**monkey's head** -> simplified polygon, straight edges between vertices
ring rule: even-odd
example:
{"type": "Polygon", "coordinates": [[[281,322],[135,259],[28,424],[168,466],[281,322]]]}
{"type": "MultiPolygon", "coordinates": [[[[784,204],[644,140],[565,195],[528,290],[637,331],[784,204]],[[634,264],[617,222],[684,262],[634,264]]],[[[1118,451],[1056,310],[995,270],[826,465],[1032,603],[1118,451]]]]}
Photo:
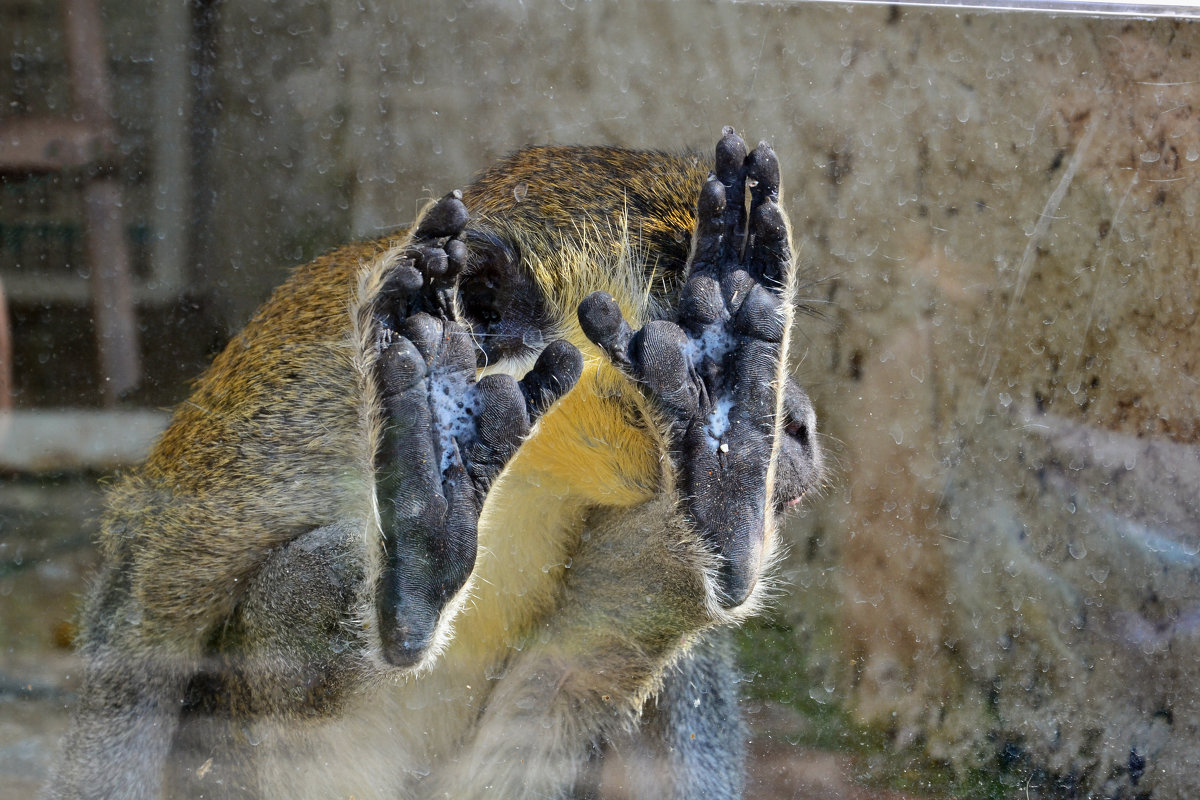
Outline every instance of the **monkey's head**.
{"type": "MultiPolygon", "coordinates": [[[[605,147],[537,147],[519,151],[489,168],[463,194],[471,216],[466,233],[471,260],[459,279],[458,310],[477,336],[479,368],[522,375],[546,343],[564,337],[583,352],[588,368],[576,388],[543,423],[543,429],[553,427],[598,394],[610,399],[623,392],[629,402],[629,387],[581,330],[576,312],[583,299],[596,290],[610,293],[631,325],[638,328],[650,319],[673,318],[687,270],[698,196],[712,169],[711,156],[628,150],[605,147]]],[[[785,388],[778,459],[774,473],[772,499],[777,513],[790,508],[822,479],[822,455],[816,440],[813,406],[798,382],[789,378],[785,388]]],[[[620,469],[655,471],[654,459],[627,452],[620,469]]],[[[650,476],[613,475],[608,488],[653,481],[650,476]]],[[[594,481],[594,464],[589,466],[588,481],[594,481]]],[[[553,446],[570,446],[560,437],[553,446]]]]}
{"type": "MultiPolygon", "coordinates": [[[[505,469],[496,488],[501,496],[521,472],[532,478],[526,485],[552,486],[556,495],[584,507],[633,507],[653,498],[665,482],[662,429],[655,420],[660,413],[584,332],[579,319],[580,304],[596,291],[609,294],[629,324],[639,329],[651,320],[676,318],[680,292],[686,280],[699,193],[712,166],[698,154],[673,155],[595,147],[526,149],[493,166],[461,194],[466,217],[460,236],[466,246],[453,289],[453,316],[468,328],[476,344],[476,365],[482,374],[504,372],[520,379],[555,340],[566,340],[583,354],[583,369],[573,389],[548,410],[505,469]]],[[[399,666],[428,664],[461,603],[474,563],[474,538],[448,558],[441,542],[399,541],[398,563],[417,563],[418,557],[443,565],[432,576],[437,592],[413,591],[386,583],[382,605],[404,634],[391,636],[390,660],[399,666]]],[[[766,475],[757,498],[739,497],[760,510],[769,502],[776,516],[793,505],[820,480],[821,463],[811,402],[797,382],[788,378],[777,409],[776,458],[767,469],[769,452],[758,451],[766,475]]],[[[748,601],[767,557],[742,559],[748,570],[731,581],[737,592],[720,591],[719,603],[739,618],[757,605],[748,601]]],[[[746,524],[739,509],[718,502],[715,526],[733,528],[746,524]]],[[[399,582],[413,574],[430,584],[430,570],[396,570],[389,574],[399,582]]],[[[770,540],[754,544],[762,554],[773,551],[774,526],[767,522],[764,535],[770,540]]],[[[487,548],[485,526],[481,526],[479,544],[487,548]]],[[[438,227],[428,216],[420,225],[438,227]]]]}

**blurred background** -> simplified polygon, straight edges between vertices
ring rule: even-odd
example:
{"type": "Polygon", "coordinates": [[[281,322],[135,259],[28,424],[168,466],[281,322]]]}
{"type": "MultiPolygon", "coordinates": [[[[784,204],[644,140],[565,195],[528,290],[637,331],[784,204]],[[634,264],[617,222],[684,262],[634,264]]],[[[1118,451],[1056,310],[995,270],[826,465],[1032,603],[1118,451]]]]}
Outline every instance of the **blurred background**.
{"type": "Polygon", "coordinates": [[[794,370],[813,396],[833,468],[828,487],[789,527],[788,593],[743,635],[745,708],[752,725],[752,794],[777,797],[1182,798],[1200,795],[1200,335],[1195,324],[1200,290],[1200,28],[1189,21],[814,3],[322,0],[3,0],[0,16],[0,797],[27,797],[46,776],[77,685],[71,615],[97,559],[91,545],[105,476],[138,462],[193,378],[292,267],[341,242],[379,235],[410,222],[423,202],[462,185],[496,157],[529,143],[578,143],[708,152],[724,124],[773,143],[783,162],[786,199],[805,277],[794,370]]]}

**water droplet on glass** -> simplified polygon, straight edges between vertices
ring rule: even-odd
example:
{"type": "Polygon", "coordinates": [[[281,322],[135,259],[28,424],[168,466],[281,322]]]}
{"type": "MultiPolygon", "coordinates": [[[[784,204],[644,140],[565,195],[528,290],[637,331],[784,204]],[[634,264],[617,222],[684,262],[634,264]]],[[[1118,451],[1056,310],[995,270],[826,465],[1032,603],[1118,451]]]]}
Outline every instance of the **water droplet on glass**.
{"type": "Polygon", "coordinates": [[[544,337],[540,330],[532,329],[522,334],[522,344],[526,347],[536,350],[542,348],[544,341],[544,337]]]}

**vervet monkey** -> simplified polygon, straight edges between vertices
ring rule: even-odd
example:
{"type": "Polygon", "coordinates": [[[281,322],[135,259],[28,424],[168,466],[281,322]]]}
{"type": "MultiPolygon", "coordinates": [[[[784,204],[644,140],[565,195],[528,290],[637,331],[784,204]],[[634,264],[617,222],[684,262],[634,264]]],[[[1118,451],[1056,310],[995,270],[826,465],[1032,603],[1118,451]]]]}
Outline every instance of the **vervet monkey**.
{"type": "Polygon", "coordinates": [[[765,143],[752,151],[727,127],[712,162],[703,157],[596,147],[539,147],[520,151],[430,207],[408,232],[335,251],[295,271],[204,374],[143,467],[119,480],[110,493],[102,530],[103,570],[88,598],[81,633],[84,688],[49,797],[499,798],[597,796],[607,749],[657,757],[641,788],[656,797],[738,797],[742,792],[744,748],[732,659],[723,631],[761,608],[778,548],[775,519],[819,481],[821,461],[809,399],[786,371],[795,277],[775,155],[765,143]]]}

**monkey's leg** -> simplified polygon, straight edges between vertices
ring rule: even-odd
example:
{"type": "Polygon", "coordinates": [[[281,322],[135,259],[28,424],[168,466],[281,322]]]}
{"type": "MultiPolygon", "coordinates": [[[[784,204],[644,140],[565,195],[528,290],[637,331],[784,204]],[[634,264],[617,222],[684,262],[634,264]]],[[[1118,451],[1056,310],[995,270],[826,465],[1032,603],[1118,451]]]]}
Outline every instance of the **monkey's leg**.
{"type": "Polygon", "coordinates": [[[260,779],[265,764],[273,774],[301,774],[307,765],[321,765],[329,755],[313,751],[306,738],[309,728],[335,718],[348,698],[369,681],[370,666],[362,659],[364,631],[357,614],[372,594],[364,582],[368,561],[361,523],[349,520],[316,529],[274,549],[245,588],[231,619],[222,628],[215,655],[190,682],[168,766],[167,797],[254,798],[271,795],[260,779]]]}
{"type": "Polygon", "coordinates": [[[718,627],[707,632],[667,670],[660,690],[644,709],[640,723],[629,740],[615,744],[625,768],[623,778],[627,796],[673,800],[688,800],[701,797],[710,800],[732,800],[743,796],[745,779],[746,731],[738,704],[738,672],[730,627],[718,627]]]}
{"type": "Polygon", "coordinates": [[[128,570],[121,564],[106,565],[89,597],[82,628],[91,634],[82,644],[83,686],[64,745],[64,756],[43,796],[47,798],[128,798],[132,800],[148,800],[159,797],[164,763],[178,721],[178,709],[190,656],[172,651],[171,647],[152,647],[125,634],[131,627],[139,625],[143,612],[131,596],[128,570]]]}
{"type": "Polygon", "coordinates": [[[472,571],[476,556],[478,515],[493,480],[513,456],[539,414],[575,384],[583,366],[576,348],[561,339],[547,346],[528,375],[519,383],[508,375],[489,375],[476,383],[476,347],[466,326],[454,319],[453,282],[466,257],[466,247],[460,239],[468,215],[457,193],[445,197],[426,214],[416,231],[407,259],[397,265],[374,311],[380,352],[377,373],[383,416],[383,437],[376,457],[378,497],[385,549],[383,574],[379,577],[376,600],[383,657],[393,665],[407,667],[428,663],[448,637],[448,616],[472,571]]]}
{"type": "Polygon", "coordinates": [[[665,670],[659,692],[646,704],[634,731],[600,748],[570,796],[590,800],[613,797],[664,800],[690,800],[701,797],[712,800],[735,800],[744,794],[747,733],[739,710],[739,676],[730,627],[718,627],[703,634],[696,643],[665,670]]]}
{"type": "Polygon", "coordinates": [[[596,745],[625,738],[665,668],[698,631],[710,624],[705,605],[704,568],[709,559],[676,511],[677,498],[669,493],[632,509],[597,509],[587,522],[557,609],[519,651],[514,651],[503,676],[496,682],[471,740],[465,743],[459,760],[446,766],[437,783],[436,797],[463,798],[569,797],[596,745]]]}
{"type": "Polygon", "coordinates": [[[721,627],[709,631],[665,674],[663,687],[655,698],[653,708],[638,736],[649,755],[667,766],[667,784],[642,792],[640,796],[676,800],[701,797],[717,800],[741,798],[744,792],[747,733],[738,704],[740,674],[737,665],[731,628],[721,627]]]}

